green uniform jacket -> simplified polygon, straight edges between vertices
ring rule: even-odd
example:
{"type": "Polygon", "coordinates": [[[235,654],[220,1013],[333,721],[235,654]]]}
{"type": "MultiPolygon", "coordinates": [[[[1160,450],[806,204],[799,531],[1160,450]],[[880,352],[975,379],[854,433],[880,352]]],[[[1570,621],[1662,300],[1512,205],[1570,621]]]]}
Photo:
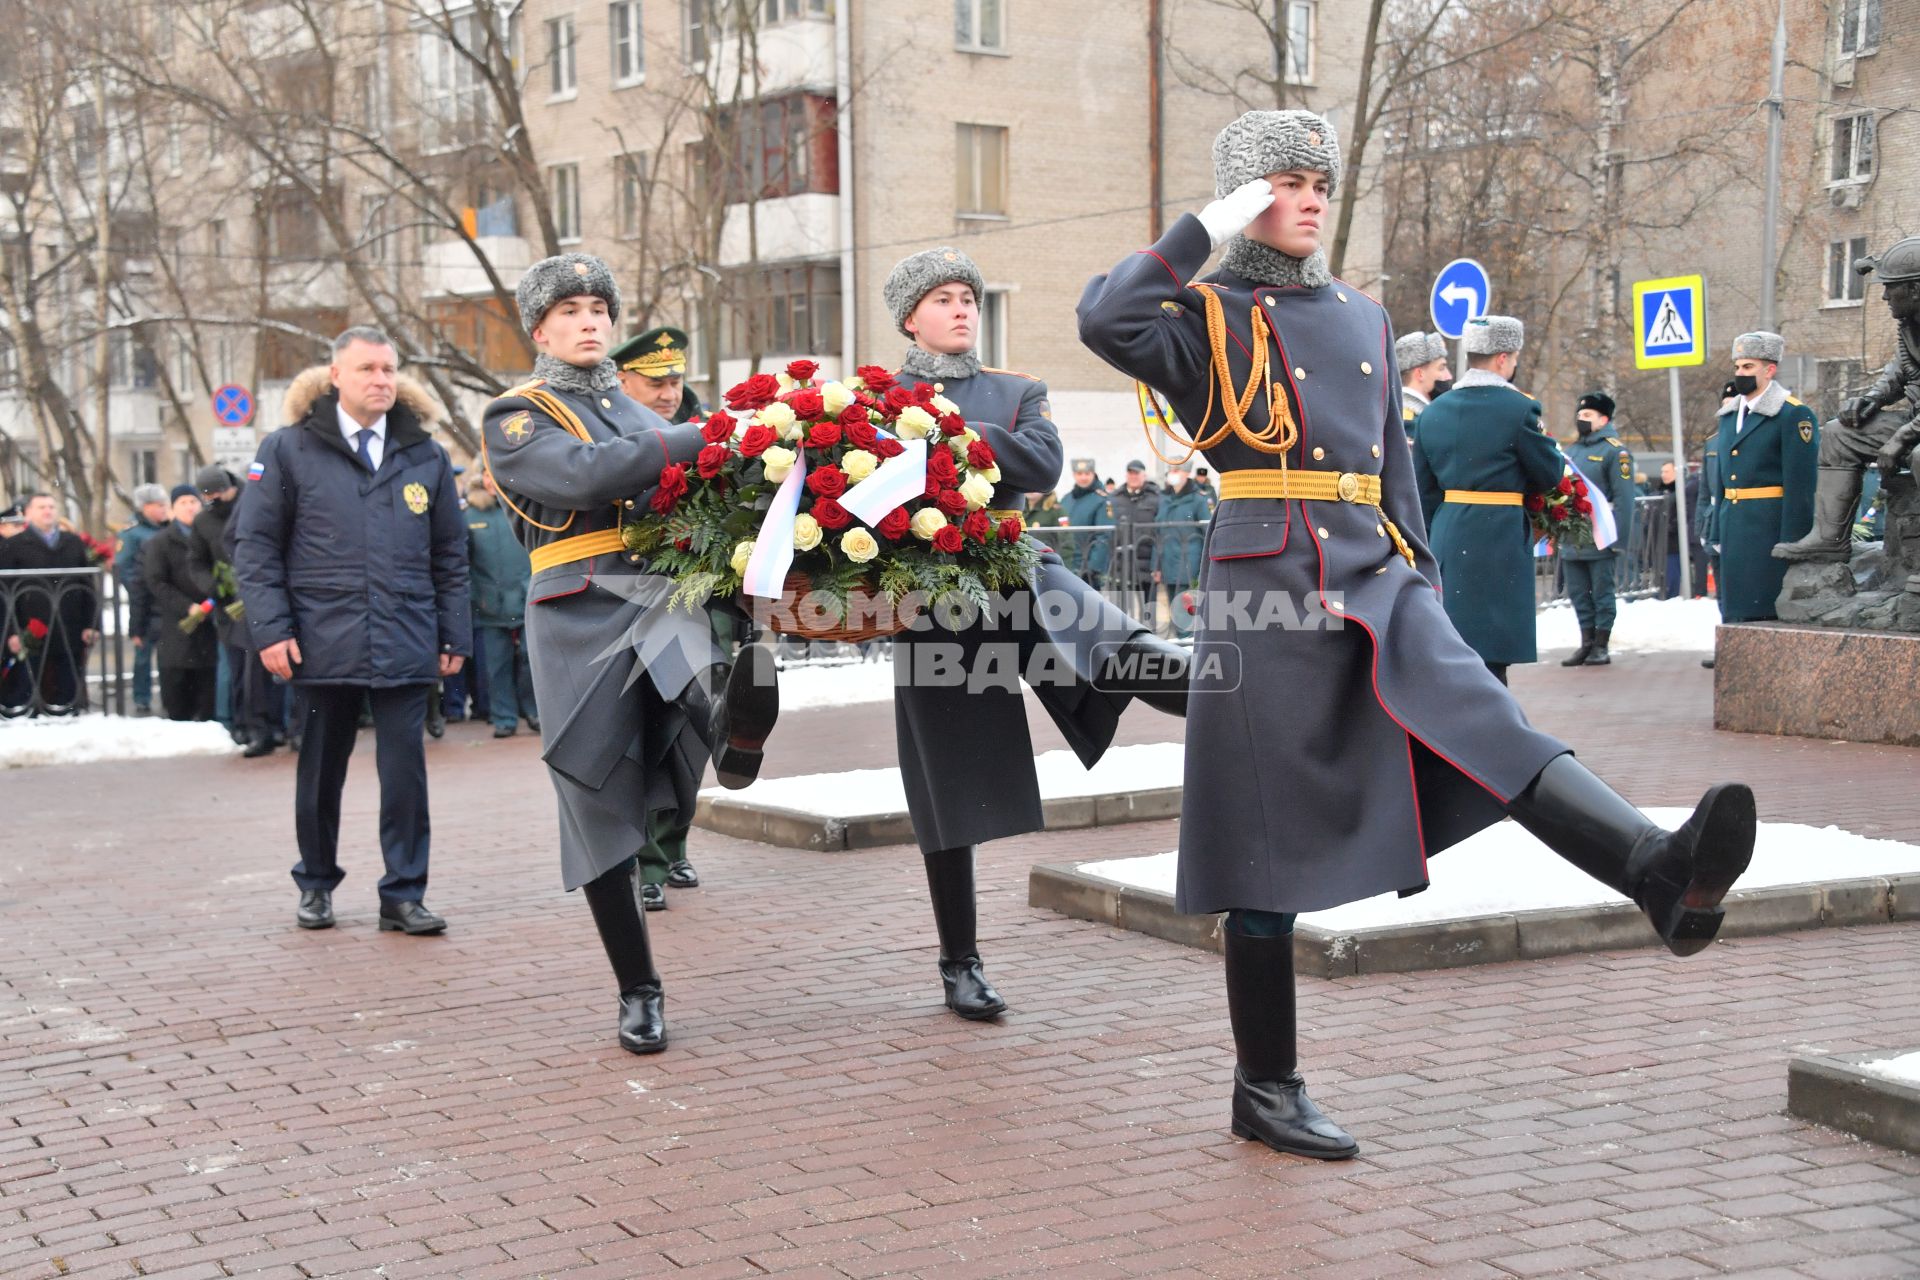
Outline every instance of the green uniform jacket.
{"type": "Polygon", "coordinates": [[[1412,457],[1433,551],[1439,567],[1443,604],[1458,633],[1486,662],[1500,665],[1537,661],[1533,542],[1527,513],[1522,506],[1470,505],[1444,500],[1445,490],[1540,493],[1558,484],[1566,466],[1558,445],[1540,429],[1540,403],[1508,385],[1468,384],[1472,373],[1421,413],[1412,457]]]}
{"type": "MultiPolygon", "coordinates": [[[[1069,525],[1075,527],[1112,526],[1115,520],[1109,496],[1097,486],[1084,489],[1074,487],[1060,500],[1069,525]]],[[[1112,551],[1112,536],[1077,535],[1062,540],[1061,553],[1067,567],[1076,574],[1104,574],[1109,567],[1112,551]]]]}
{"type": "MultiPolygon", "coordinates": [[[[1197,581],[1203,558],[1206,531],[1202,529],[1165,529],[1159,534],[1155,546],[1154,568],[1161,573],[1163,582],[1171,588],[1186,589],[1197,581]]],[[[1190,482],[1177,492],[1168,490],[1163,493],[1157,520],[1163,524],[1210,521],[1214,504],[1190,482]]]]}
{"type": "Polygon", "coordinates": [[[1624,559],[1632,545],[1632,531],[1637,491],[1633,478],[1632,453],[1616,438],[1610,425],[1600,432],[1582,435],[1570,451],[1572,460],[1596,492],[1590,496],[1597,502],[1603,493],[1609,495],[1617,528],[1617,541],[1603,550],[1590,546],[1565,548],[1560,553],[1563,560],[1595,561],[1618,555],[1624,559]]]}
{"type": "Polygon", "coordinates": [[[470,570],[470,591],[476,624],[486,626],[511,628],[523,625],[531,572],[530,557],[515,534],[510,516],[500,504],[485,510],[471,504],[465,512],[470,570]]]}
{"type": "Polygon", "coordinates": [[[1744,429],[1739,429],[1739,406],[1719,416],[1718,439],[1721,494],[1714,517],[1714,532],[1721,547],[1718,586],[1722,620],[1732,622],[1773,619],[1788,562],[1771,557],[1772,546],[1804,537],[1813,521],[1819,437],[1818,423],[1813,411],[1774,383],[1746,415],[1744,429]],[[1783,488],[1784,496],[1746,497],[1741,490],[1783,488]]]}

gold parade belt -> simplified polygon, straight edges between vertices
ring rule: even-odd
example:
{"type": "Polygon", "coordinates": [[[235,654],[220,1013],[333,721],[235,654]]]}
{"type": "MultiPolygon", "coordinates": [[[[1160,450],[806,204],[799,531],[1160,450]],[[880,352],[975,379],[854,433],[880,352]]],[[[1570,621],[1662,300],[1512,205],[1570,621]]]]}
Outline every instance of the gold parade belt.
{"type": "Polygon", "coordinates": [[[1444,502],[1467,505],[1512,506],[1516,507],[1525,505],[1522,493],[1509,491],[1478,491],[1449,489],[1444,492],[1444,502]]]}
{"type": "Polygon", "coordinates": [[[1378,475],[1318,470],[1249,469],[1223,472],[1220,478],[1221,499],[1281,499],[1311,501],[1337,501],[1377,507],[1381,499],[1381,483],[1378,475]]]}
{"type": "Polygon", "coordinates": [[[610,552],[623,551],[625,546],[620,529],[605,529],[562,539],[536,548],[529,552],[532,570],[536,573],[548,568],[589,559],[610,552]]]}
{"type": "Polygon", "coordinates": [[[1746,488],[1728,488],[1724,490],[1724,498],[1731,503],[1743,500],[1784,498],[1784,487],[1776,485],[1746,488]]]}
{"type": "Polygon", "coordinates": [[[1027,527],[1025,512],[1014,510],[988,510],[988,516],[997,524],[1009,519],[1015,520],[1020,523],[1021,530],[1024,534],[1027,527]]]}

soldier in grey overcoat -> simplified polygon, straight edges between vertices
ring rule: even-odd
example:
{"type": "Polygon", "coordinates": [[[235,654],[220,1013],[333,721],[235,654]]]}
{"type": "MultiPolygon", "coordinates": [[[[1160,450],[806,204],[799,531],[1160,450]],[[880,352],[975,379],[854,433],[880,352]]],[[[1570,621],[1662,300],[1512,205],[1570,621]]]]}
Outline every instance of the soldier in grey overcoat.
{"type": "MultiPolygon", "coordinates": [[[[649,823],[691,815],[709,743],[727,733],[706,690],[722,660],[705,614],[666,609],[671,580],[648,572],[644,557],[626,552],[619,531],[664,487],[684,484],[684,470],[705,443],[696,424],[670,424],[622,393],[607,349],[621,299],[607,264],[586,254],[562,254],[533,265],[517,287],[522,322],[541,351],[530,380],[491,402],[484,416],[483,460],[532,560],[525,633],[544,736],[543,757],[558,797],[561,870],[565,889],[583,888],[620,990],[619,1042],[633,1053],[651,1053],[666,1047],[662,989],[642,915],[635,855],[649,840],[649,823]]],[[[733,672],[749,686],[763,673],[744,660],[733,672]]]]}
{"type": "Polygon", "coordinates": [[[1318,244],[1339,170],[1338,144],[1327,120],[1304,111],[1250,111],[1214,141],[1217,200],[1089,284],[1078,307],[1082,340],[1112,365],[1164,393],[1222,475],[1209,541],[1190,696],[1176,900],[1183,913],[1224,912],[1227,997],[1237,1051],[1232,1130],[1284,1151],[1328,1159],[1351,1157],[1358,1145],[1307,1098],[1296,1060],[1291,927],[1293,914],[1428,884],[1427,857],[1510,814],[1562,856],[1640,904],[1674,952],[1692,953],[1712,939],[1723,894],[1748,863],[1755,824],[1752,792],[1737,783],[1713,788],[1680,832],[1664,832],[1574,760],[1565,745],[1531,728],[1510,695],[1455,632],[1441,606],[1404,437],[1390,323],[1378,303],[1330,274],[1318,244]],[[1200,279],[1212,249],[1226,247],[1220,270],[1200,279]]]}

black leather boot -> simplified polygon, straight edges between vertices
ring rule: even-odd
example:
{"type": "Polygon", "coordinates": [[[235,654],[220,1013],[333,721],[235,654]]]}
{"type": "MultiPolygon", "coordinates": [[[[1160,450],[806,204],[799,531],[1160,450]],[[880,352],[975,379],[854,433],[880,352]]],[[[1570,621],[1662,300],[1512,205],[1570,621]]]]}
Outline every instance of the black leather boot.
{"type": "Polygon", "coordinates": [[[1237,1058],[1230,1129],[1236,1138],[1257,1139],[1277,1151],[1324,1160],[1349,1159],[1358,1153],[1356,1140],[1320,1111],[1307,1095],[1296,1063],[1296,1003],[1292,936],[1252,937],[1227,928],[1224,933],[1226,987],[1237,1058]]]}
{"type": "Polygon", "coordinates": [[[757,778],[767,739],[777,719],[779,705],[777,675],[771,652],[759,643],[742,644],[713,706],[710,737],[713,765],[719,782],[729,789],[743,789],[757,778]]]}
{"type": "Polygon", "coordinates": [[[1718,784],[1707,791],[1686,823],[1673,833],[1660,829],[1571,755],[1557,756],[1507,808],[1516,821],[1566,860],[1639,905],[1671,952],[1683,956],[1699,952],[1714,939],[1724,916],[1719,903],[1750,862],[1756,828],[1756,807],[1751,789],[1740,783],[1718,784]]]}
{"type": "Polygon", "coordinates": [[[444,736],[447,723],[444,712],[443,687],[437,683],[430,688],[428,708],[425,723],[425,728],[428,735],[437,740],[444,736]]]}
{"type": "Polygon", "coordinates": [[[1564,667],[1572,667],[1583,665],[1593,649],[1595,629],[1582,627],[1581,632],[1581,644],[1560,664],[1564,667]]]}
{"type": "Polygon", "coordinates": [[[973,845],[923,853],[941,955],[939,962],[947,1006],[965,1020],[990,1020],[1006,1010],[1006,1003],[985,977],[976,941],[976,910],[973,845]]]}
{"type": "Polygon", "coordinates": [[[1594,643],[1583,665],[1610,665],[1611,660],[1609,651],[1611,628],[1596,629],[1594,636],[1594,643]]]}
{"type": "Polygon", "coordinates": [[[1807,534],[1795,541],[1776,544],[1770,554],[1775,558],[1794,562],[1843,563],[1850,561],[1854,518],[1863,484],[1863,471],[1848,467],[1823,467],[1818,468],[1815,497],[1815,519],[1807,534]]]}
{"type": "Polygon", "coordinates": [[[640,881],[637,864],[631,860],[586,884],[584,891],[620,990],[619,1040],[622,1047],[636,1054],[657,1053],[666,1047],[663,988],[652,958],[649,937],[638,896],[640,881]]]}
{"type": "Polygon", "coordinates": [[[1185,717],[1191,662],[1191,650],[1161,638],[1148,631],[1134,633],[1104,664],[1094,685],[1099,689],[1124,693],[1166,714],[1185,717]]]}

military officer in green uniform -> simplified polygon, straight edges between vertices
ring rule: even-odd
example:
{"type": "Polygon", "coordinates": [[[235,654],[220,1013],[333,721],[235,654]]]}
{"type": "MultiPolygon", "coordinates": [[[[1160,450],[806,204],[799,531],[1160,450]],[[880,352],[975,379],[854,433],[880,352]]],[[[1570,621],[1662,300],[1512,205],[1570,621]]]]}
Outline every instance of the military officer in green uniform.
{"type": "MultiPolygon", "coordinates": [[[[1062,524],[1072,527],[1111,527],[1115,523],[1112,502],[1099,481],[1094,458],[1077,458],[1072,461],[1073,486],[1059,502],[1064,511],[1062,524]]],[[[1111,535],[1086,534],[1063,539],[1060,551],[1069,569],[1096,589],[1102,587],[1111,559],[1111,535]]]]}
{"type": "Polygon", "coordinates": [[[610,354],[618,372],[620,385],[629,397],[674,425],[704,417],[699,398],[686,383],[687,361],[690,339],[683,330],[669,326],[660,326],[642,332],[615,348],[610,354]]]}
{"type": "Polygon", "coordinates": [[[1806,535],[1813,522],[1820,434],[1815,413],[1774,380],[1784,352],[1784,339],[1776,333],[1753,332],[1740,335],[1733,342],[1735,401],[1718,419],[1717,442],[1721,480],[1714,529],[1719,546],[1719,597],[1723,622],[1773,619],[1788,562],[1772,555],[1775,545],[1794,542],[1806,535]]]}
{"type": "Polygon", "coordinates": [[[1526,495],[1556,487],[1565,471],[1565,456],[1540,426],[1540,402],[1511,385],[1525,338],[1519,319],[1489,315],[1469,323],[1465,338],[1470,367],[1450,394],[1423,410],[1411,455],[1438,571],[1444,608],[1459,634],[1504,684],[1508,665],[1537,661],[1533,553],[1534,540],[1524,503],[1526,495]]]}
{"type": "Polygon", "coordinates": [[[1578,437],[1572,449],[1573,461],[1592,487],[1609,495],[1617,528],[1617,540],[1604,549],[1592,546],[1564,546],[1559,552],[1568,590],[1580,626],[1581,643],[1561,666],[1610,665],[1609,644],[1616,616],[1618,575],[1626,568],[1636,498],[1632,454],[1619,440],[1611,424],[1616,402],[1602,390],[1582,395],[1578,402],[1578,437]]]}
{"type": "Polygon", "coordinates": [[[1425,333],[1415,330],[1397,339],[1395,345],[1395,361],[1401,371],[1401,414],[1409,445],[1413,442],[1418,416],[1435,398],[1452,386],[1445,339],[1438,333],[1425,333]]]}

